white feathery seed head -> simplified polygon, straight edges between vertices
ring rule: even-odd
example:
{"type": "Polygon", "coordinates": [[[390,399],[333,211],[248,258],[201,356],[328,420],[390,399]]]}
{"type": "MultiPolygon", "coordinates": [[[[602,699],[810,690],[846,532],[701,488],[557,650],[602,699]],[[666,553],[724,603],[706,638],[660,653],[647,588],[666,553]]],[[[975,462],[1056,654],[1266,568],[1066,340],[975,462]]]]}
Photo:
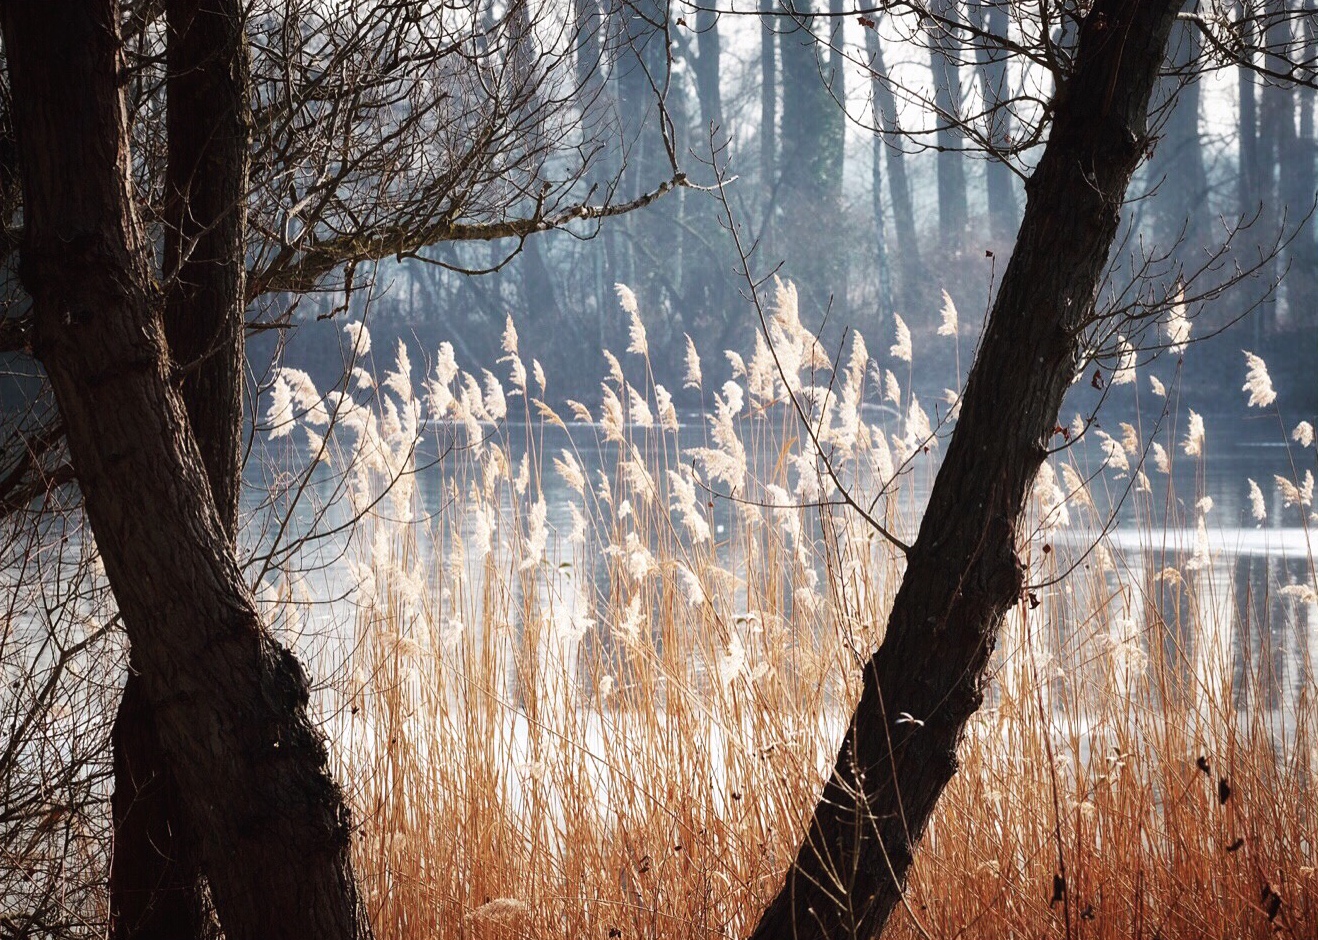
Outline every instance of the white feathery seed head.
{"type": "Polygon", "coordinates": [[[626,285],[622,283],[615,283],[614,287],[621,306],[623,310],[632,316],[636,316],[639,311],[639,306],[635,293],[626,285]]]}
{"type": "Polygon", "coordinates": [[[884,374],[884,399],[893,403],[895,407],[901,408],[901,387],[894,373],[889,369],[885,369],[884,374]]]}
{"type": "Polygon", "coordinates": [[[1251,478],[1247,478],[1247,482],[1249,487],[1249,497],[1252,517],[1257,521],[1261,522],[1266,520],[1267,516],[1266,506],[1264,497],[1260,488],[1256,481],[1251,478]]]}
{"type": "Polygon", "coordinates": [[[1246,381],[1241,390],[1249,392],[1248,406],[1266,407],[1274,402],[1277,396],[1275,392],[1264,359],[1248,351],[1244,351],[1247,367],[1246,381]]]}
{"type": "Polygon", "coordinates": [[[1187,435],[1182,443],[1182,449],[1187,456],[1202,456],[1205,437],[1205,426],[1202,418],[1198,413],[1191,409],[1189,415],[1187,435]]]}
{"type": "Polygon", "coordinates": [[[503,352],[515,356],[518,352],[518,335],[511,314],[506,315],[505,327],[501,337],[501,348],[503,352]]]}
{"type": "Polygon", "coordinates": [[[702,375],[700,358],[694,343],[689,334],[684,334],[686,339],[685,365],[686,369],[683,387],[699,389],[702,387],[702,375]]]}
{"type": "Polygon", "coordinates": [[[294,426],[293,399],[292,391],[281,374],[276,376],[271,387],[271,399],[265,421],[270,426],[269,437],[274,439],[292,434],[294,426]]]}
{"type": "Polygon", "coordinates": [[[937,330],[937,335],[955,337],[958,332],[958,314],[955,304],[946,289],[941,291],[943,302],[941,310],[941,323],[937,330]]]}
{"type": "Polygon", "coordinates": [[[894,312],[895,335],[896,340],[889,350],[893,357],[910,363],[912,359],[912,340],[910,331],[902,317],[894,312]]]}

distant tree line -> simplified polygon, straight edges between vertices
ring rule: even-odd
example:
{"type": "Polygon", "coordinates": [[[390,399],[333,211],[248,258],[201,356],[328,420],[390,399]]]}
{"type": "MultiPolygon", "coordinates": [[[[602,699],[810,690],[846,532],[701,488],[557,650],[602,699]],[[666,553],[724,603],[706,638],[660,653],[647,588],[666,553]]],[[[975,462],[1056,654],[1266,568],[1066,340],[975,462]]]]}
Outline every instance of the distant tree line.
{"type": "MultiPolygon", "coordinates": [[[[620,197],[634,198],[675,162],[699,185],[727,179],[726,198],[763,274],[776,268],[800,286],[804,314],[836,339],[847,325],[870,333],[890,328],[892,312],[932,324],[943,289],[967,310],[983,310],[1011,247],[1025,202],[1023,183],[1040,154],[1039,119],[1047,61],[1022,61],[1011,50],[1009,3],[986,0],[885,4],[889,12],[853,14],[838,0],[760,0],[758,6],[654,0],[574,0],[579,107],[595,156],[590,183],[616,178],[620,197]]],[[[1231,267],[1251,270],[1249,282],[1192,310],[1208,334],[1249,313],[1252,345],[1269,354],[1280,377],[1298,368],[1296,335],[1312,336],[1318,257],[1312,214],[1315,198],[1314,89],[1294,79],[1311,75],[1316,52],[1313,0],[1267,0],[1249,3],[1190,5],[1174,25],[1169,58],[1155,93],[1150,161],[1137,174],[1128,230],[1107,283],[1117,304],[1126,278],[1152,281],[1164,294],[1211,259],[1220,277],[1231,267]]],[[[494,362],[502,320],[510,313],[563,394],[580,394],[580,350],[626,345],[613,285],[624,281],[639,295],[654,347],[679,364],[685,333],[711,354],[751,342],[750,313],[726,231],[726,212],[711,193],[688,188],[584,239],[581,231],[524,242],[501,276],[468,277],[452,269],[487,269],[508,247],[444,243],[387,269],[372,300],[376,326],[431,341],[453,340],[475,360],[494,362]]],[[[1064,50],[1077,27],[1079,6],[1050,3],[1052,49],[1064,50]]]]}

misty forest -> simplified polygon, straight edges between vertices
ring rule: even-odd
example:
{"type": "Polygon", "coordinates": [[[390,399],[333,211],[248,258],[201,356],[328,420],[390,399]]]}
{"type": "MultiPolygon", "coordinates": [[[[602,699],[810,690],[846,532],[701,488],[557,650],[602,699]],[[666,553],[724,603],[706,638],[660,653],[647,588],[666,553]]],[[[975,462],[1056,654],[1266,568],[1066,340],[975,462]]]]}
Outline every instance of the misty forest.
{"type": "Polygon", "coordinates": [[[1318,450],[1318,2],[1310,0],[470,0],[0,0],[0,938],[435,940],[899,940],[1305,938],[1318,937],[1318,450]]]}

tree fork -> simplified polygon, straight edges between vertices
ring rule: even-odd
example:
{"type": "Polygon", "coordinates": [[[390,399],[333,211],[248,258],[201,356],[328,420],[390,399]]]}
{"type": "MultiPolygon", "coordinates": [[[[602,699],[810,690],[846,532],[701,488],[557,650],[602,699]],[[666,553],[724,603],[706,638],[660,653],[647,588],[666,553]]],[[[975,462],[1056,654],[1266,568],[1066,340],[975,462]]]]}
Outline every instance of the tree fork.
{"type": "Polygon", "coordinates": [[[24,181],[24,223],[20,275],[34,302],[33,350],[50,377],[96,542],[124,621],[145,697],[154,713],[160,749],[176,779],[179,807],[227,937],[354,938],[369,934],[352,878],[349,820],[340,792],[329,776],[323,740],[306,715],[307,681],[295,659],[266,634],[239,568],[180,394],[160,315],[160,299],[133,199],[125,109],[119,79],[122,63],[118,3],[102,0],[70,5],[7,3],[0,6],[24,181]]]}
{"type": "Polygon", "coordinates": [[[1097,289],[1115,235],[1129,182],[1145,151],[1148,103],[1181,0],[1097,0],[1080,27],[1075,72],[1056,92],[1054,125],[1038,166],[1026,188],[1027,204],[1021,227],[963,397],[962,410],[939,473],[880,647],[864,667],[862,696],[784,885],[762,916],[751,940],[814,940],[876,937],[900,899],[913,854],[940,794],[956,770],[956,747],[966,723],[980,705],[982,680],[1003,616],[1022,593],[1023,573],[1015,550],[1016,530],[1032,480],[1045,456],[1062,399],[1075,373],[1083,327],[1093,311],[1097,289]]]}

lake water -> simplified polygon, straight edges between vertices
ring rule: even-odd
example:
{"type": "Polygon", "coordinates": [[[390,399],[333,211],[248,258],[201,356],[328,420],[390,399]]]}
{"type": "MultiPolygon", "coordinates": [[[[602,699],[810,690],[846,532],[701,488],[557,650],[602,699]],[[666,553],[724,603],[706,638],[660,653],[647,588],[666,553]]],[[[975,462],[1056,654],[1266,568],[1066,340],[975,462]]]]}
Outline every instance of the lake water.
{"type": "MultiPolygon", "coordinates": [[[[1191,620],[1213,636],[1177,636],[1160,642],[1178,644],[1187,678],[1197,671],[1221,673],[1227,658],[1237,704],[1282,708],[1314,684],[1311,651],[1318,648],[1318,607],[1314,604],[1313,528],[1296,506],[1286,506],[1273,475],[1301,481],[1314,461],[1314,449],[1214,441],[1202,462],[1173,452],[1170,473],[1157,472],[1151,455],[1143,464],[1150,488],[1142,493],[1134,483],[1135,467],[1125,474],[1102,468],[1102,447],[1090,437],[1066,455],[1086,482],[1095,509],[1085,519],[1035,540],[1049,545],[1054,571],[1076,568],[1067,580],[1040,575],[1036,595],[1046,604],[1065,604],[1070,583],[1101,562],[1113,592],[1142,593],[1123,601],[1148,653],[1155,619],[1174,626],[1191,620]],[[1257,480],[1266,501],[1267,520],[1257,523],[1252,517],[1247,478],[1257,480]],[[1107,524],[1101,559],[1091,550],[1107,524]],[[1183,616],[1193,602],[1194,618],[1183,616]]],[[[593,487],[601,474],[616,481],[628,449],[599,441],[596,428],[577,424],[566,428],[508,425],[491,434],[479,461],[470,451],[452,448],[451,429],[423,440],[416,453],[414,512],[421,535],[410,550],[427,578],[451,564],[449,537],[456,531],[466,543],[483,538],[467,519],[452,527],[497,446],[507,467],[507,480],[493,492],[500,515],[493,538],[494,556],[506,559],[513,528],[526,522],[527,506],[542,492],[547,525],[542,592],[554,593],[557,604],[584,616],[594,602],[582,585],[607,592],[607,579],[597,564],[586,579],[570,567],[581,564],[582,550],[567,543],[575,522],[570,507],[584,504],[552,464],[564,450],[573,454],[593,487]],[[530,481],[520,496],[515,481],[520,471],[530,481]]],[[[314,470],[296,503],[298,454],[289,451],[249,473],[247,535],[254,581],[276,546],[274,562],[285,572],[284,591],[312,607],[309,623],[297,627],[301,649],[315,661],[337,642],[352,642],[352,602],[362,570],[352,563],[371,547],[351,540],[343,481],[330,467],[314,470]],[[280,495],[262,507],[256,499],[273,488],[280,495]],[[294,552],[286,549],[299,535],[312,538],[294,552]]],[[[658,486],[666,492],[663,472],[691,462],[691,450],[710,445],[707,427],[688,421],[674,434],[635,430],[658,486]]],[[[936,468],[937,450],[913,457],[891,502],[898,535],[910,541],[936,468]]],[[[729,570],[738,568],[733,533],[747,507],[713,484],[699,493],[715,545],[729,570]]],[[[794,433],[745,424],[741,425],[753,477],[792,476],[780,473],[794,433]]],[[[597,556],[614,529],[608,521],[592,530],[590,555],[597,556]]],[[[584,508],[615,517],[626,509],[596,499],[584,508]]],[[[278,593],[276,571],[263,575],[266,597],[278,593]]],[[[466,558],[461,576],[476,580],[481,570],[466,558]]],[[[647,516],[652,527],[670,514],[651,509],[647,516]]],[[[388,495],[374,509],[391,517],[388,495]]],[[[819,535],[808,521],[805,536],[819,535]]],[[[1078,624],[1088,612],[1074,612],[1078,624]]]]}

